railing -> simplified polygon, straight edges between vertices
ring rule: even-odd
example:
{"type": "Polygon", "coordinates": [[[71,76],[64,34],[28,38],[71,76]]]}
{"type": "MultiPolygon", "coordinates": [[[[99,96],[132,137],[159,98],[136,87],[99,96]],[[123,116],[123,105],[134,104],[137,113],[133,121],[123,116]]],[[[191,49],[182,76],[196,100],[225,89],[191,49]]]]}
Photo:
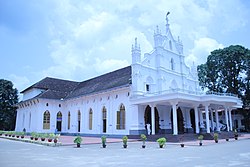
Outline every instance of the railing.
{"type": "Polygon", "coordinates": [[[150,96],[166,94],[175,93],[183,93],[195,95],[211,95],[228,96],[237,97],[237,95],[230,93],[223,93],[213,92],[209,91],[211,92],[194,91],[183,89],[178,88],[176,89],[172,89],[161,91],[155,92],[151,92],[137,91],[133,91],[133,94],[139,96],[150,96]]]}

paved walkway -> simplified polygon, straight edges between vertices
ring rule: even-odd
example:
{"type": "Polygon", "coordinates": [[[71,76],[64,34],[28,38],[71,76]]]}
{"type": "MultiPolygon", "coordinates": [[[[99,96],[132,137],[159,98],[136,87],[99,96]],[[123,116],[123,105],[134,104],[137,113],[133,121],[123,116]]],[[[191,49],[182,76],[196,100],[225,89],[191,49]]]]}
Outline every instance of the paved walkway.
{"type": "MultiPolygon", "coordinates": [[[[228,142],[220,140],[218,145],[211,141],[205,141],[205,146],[200,147],[197,142],[186,142],[186,144],[196,144],[196,146],[188,145],[182,148],[176,143],[167,143],[166,147],[161,150],[156,142],[146,142],[146,149],[141,148],[141,142],[130,142],[127,149],[122,148],[122,143],[113,143],[109,143],[105,149],[101,148],[101,145],[97,144],[91,144],[82,145],[81,148],[77,148],[71,145],[59,147],[50,147],[29,143],[10,140],[0,138],[0,166],[3,167],[51,167],[49,166],[58,167],[68,166],[71,167],[81,167],[85,166],[90,167],[139,167],[164,167],[169,166],[173,167],[177,166],[186,167],[216,167],[220,166],[227,167],[250,167],[250,141],[245,135],[244,137],[240,137],[238,141],[233,140],[228,142]]],[[[93,143],[95,139],[83,137],[86,143],[90,139],[91,143],[93,143]]],[[[101,141],[96,137],[96,142],[101,141]]],[[[63,135],[61,140],[66,139],[63,135]]],[[[66,137],[69,141],[71,137],[66,137]]]]}

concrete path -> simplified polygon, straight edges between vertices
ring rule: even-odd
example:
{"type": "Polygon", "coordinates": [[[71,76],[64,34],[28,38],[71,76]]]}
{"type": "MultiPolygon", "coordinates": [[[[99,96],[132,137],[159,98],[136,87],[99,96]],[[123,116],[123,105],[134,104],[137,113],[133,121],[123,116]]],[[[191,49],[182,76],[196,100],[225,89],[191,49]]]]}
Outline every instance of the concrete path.
{"type": "Polygon", "coordinates": [[[32,166],[40,167],[48,166],[59,167],[65,166],[74,167],[80,167],[84,166],[93,167],[133,167],[155,167],[168,166],[175,167],[173,166],[190,167],[216,167],[220,166],[227,167],[250,167],[250,139],[246,137],[245,138],[241,138],[237,141],[231,139],[229,142],[221,141],[217,144],[212,141],[207,142],[205,145],[200,147],[197,142],[193,142],[186,143],[185,147],[181,148],[178,143],[167,143],[165,148],[161,149],[158,146],[157,142],[147,142],[146,150],[141,148],[141,142],[129,142],[127,149],[122,148],[122,142],[114,143],[108,143],[107,148],[103,149],[100,144],[84,144],[81,148],[77,148],[71,145],[58,147],[50,147],[34,144],[4,139],[0,139],[0,167],[34,167],[32,166]]]}

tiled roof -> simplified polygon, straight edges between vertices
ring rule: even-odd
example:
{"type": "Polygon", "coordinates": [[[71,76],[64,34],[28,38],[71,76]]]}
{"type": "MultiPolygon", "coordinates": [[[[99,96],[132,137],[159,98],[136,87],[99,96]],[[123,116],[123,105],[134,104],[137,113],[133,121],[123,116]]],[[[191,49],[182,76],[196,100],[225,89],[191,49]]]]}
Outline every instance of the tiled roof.
{"type": "Polygon", "coordinates": [[[47,77],[31,86],[22,91],[21,93],[23,93],[32,88],[45,89],[43,90],[45,91],[36,97],[51,99],[72,98],[93,93],[95,93],[115,88],[120,87],[127,86],[130,84],[131,80],[131,66],[130,66],[123,68],[103,75],[81,82],[77,82],[47,77]]]}
{"type": "Polygon", "coordinates": [[[107,90],[114,88],[120,87],[127,86],[130,84],[131,80],[131,66],[129,66],[124,68],[102,75],[92,79],[81,82],[72,93],[67,96],[67,98],[71,98],[83,95],[99,92],[107,90]]]}

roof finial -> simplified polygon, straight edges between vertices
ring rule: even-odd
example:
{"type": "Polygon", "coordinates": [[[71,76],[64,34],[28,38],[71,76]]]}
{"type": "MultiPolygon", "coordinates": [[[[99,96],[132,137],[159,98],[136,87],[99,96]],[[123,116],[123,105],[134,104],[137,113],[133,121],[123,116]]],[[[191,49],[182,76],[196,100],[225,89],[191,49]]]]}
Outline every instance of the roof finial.
{"type": "Polygon", "coordinates": [[[169,10],[166,15],[166,22],[168,25],[168,15],[170,14],[169,10]]]}

